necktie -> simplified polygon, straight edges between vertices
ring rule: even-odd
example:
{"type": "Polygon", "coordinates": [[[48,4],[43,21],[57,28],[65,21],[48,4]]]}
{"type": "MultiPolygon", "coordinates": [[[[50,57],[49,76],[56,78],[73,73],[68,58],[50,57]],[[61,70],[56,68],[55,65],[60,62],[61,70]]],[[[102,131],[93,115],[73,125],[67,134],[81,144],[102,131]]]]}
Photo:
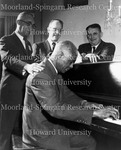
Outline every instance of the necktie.
{"type": "Polygon", "coordinates": [[[54,41],[52,44],[52,48],[51,51],[52,49],[52,53],[54,49],[56,44],[54,41]]]}
{"type": "Polygon", "coordinates": [[[23,39],[25,42],[25,46],[26,48],[25,49],[27,53],[28,54],[30,50],[29,49],[29,44],[28,40],[24,37],[23,39]]]}
{"type": "Polygon", "coordinates": [[[56,43],[54,42],[53,41],[51,49],[47,56],[47,58],[49,58],[54,50],[56,43]]]}
{"type": "Polygon", "coordinates": [[[96,52],[95,51],[95,47],[92,47],[92,53],[96,52]]]}

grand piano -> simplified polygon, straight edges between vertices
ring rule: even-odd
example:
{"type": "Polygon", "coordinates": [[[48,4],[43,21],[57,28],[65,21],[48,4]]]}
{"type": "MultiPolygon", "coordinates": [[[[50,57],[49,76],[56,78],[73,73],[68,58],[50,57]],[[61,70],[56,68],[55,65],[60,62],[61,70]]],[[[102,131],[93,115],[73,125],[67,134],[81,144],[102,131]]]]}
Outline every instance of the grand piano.
{"type": "MultiPolygon", "coordinates": [[[[112,106],[119,110],[120,114],[121,114],[121,62],[99,62],[95,63],[85,63],[75,64],[74,67],[63,75],[64,80],[67,81],[67,86],[79,96],[89,101],[93,102],[100,103],[106,106],[112,106]]],[[[120,141],[121,139],[121,120],[120,120],[116,121],[110,119],[104,120],[96,118],[94,118],[92,124],[90,128],[95,131],[102,134],[107,135],[120,141]]],[[[120,117],[120,119],[121,119],[121,115],[120,117]]]]}

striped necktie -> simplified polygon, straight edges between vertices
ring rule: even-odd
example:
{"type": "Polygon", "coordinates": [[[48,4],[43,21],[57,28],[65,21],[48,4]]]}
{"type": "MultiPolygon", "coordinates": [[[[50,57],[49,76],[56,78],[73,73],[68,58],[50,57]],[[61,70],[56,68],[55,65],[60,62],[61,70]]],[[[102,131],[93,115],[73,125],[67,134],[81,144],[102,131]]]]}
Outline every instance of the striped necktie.
{"type": "Polygon", "coordinates": [[[53,52],[54,49],[56,44],[55,42],[52,43],[52,47],[51,51],[53,52]]]}
{"type": "Polygon", "coordinates": [[[47,56],[47,58],[49,58],[54,50],[56,43],[54,42],[53,41],[51,49],[47,56]]]}
{"type": "Polygon", "coordinates": [[[92,49],[92,53],[95,53],[96,48],[93,46],[92,49]]]}

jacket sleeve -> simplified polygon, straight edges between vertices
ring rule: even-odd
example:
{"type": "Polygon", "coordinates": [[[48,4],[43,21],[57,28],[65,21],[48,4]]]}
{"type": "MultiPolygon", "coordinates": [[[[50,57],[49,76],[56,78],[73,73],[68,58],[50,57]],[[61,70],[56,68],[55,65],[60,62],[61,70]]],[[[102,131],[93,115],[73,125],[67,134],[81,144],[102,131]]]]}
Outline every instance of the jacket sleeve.
{"type": "MultiPolygon", "coordinates": [[[[85,45],[83,44],[81,45],[79,45],[78,50],[81,56],[83,64],[84,63],[89,63],[90,62],[89,58],[85,57],[87,53],[85,50],[85,45]]],[[[88,52],[88,49],[87,50],[88,52]]]]}
{"type": "Polygon", "coordinates": [[[98,56],[100,56],[100,60],[98,61],[112,61],[114,56],[115,50],[115,45],[111,43],[107,43],[105,47],[102,51],[100,55],[98,56]]]}
{"type": "Polygon", "coordinates": [[[4,37],[0,39],[0,54],[2,63],[4,63],[5,67],[10,70],[20,75],[23,75],[23,69],[24,67],[27,63],[23,61],[21,61],[17,52],[17,49],[16,52],[14,47],[12,50],[12,45],[14,45],[14,43],[11,43],[7,37],[4,37]]]}
{"type": "MultiPolygon", "coordinates": [[[[57,91],[58,88],[54,85],[50,84],[52,81],[48,75],[43,73],[44,74],[40,76],[42,77],[37,77],[33,78],[31,86],[32,91],[38,102],[44,110],[45,110],[52,116],[57,118],[62,119],[80,122],[90,125],[91,123],[93,112],[92,110],[83,109],[81,106],[77,105],[74,105],[76,106],[67,103],[63,100],[62,102],[60,99],[60,94],[58,94],[62,91],[57,91]]],[[[70,97],[71,99],[71,94],[70,97]]],[[[66,98],[66,95],[65,96],[66,98]]],[[[73,100],[74,102],[74,99],[73,100]]]]}

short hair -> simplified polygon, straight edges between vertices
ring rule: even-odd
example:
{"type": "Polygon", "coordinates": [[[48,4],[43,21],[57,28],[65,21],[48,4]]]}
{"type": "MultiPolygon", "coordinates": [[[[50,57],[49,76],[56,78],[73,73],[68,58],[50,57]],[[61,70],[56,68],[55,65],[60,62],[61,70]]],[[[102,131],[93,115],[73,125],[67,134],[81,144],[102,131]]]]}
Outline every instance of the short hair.
{"type": "Polygon", "coordinates": [[[102,32],[101,27],[99,24],[95,23],[96,24],[92,24],[86,27],[86,31],[88,31],[89,28],[98,28],[99,31],[102,32]]]}
{"type": "Polygon", "coordinates": [[[51,20],[48,26],[48,27],[55,21],[59,22],[61,25],[63,29],[63,21],[59,19],[54,19],[52,20],[51,20]]]}
{"type": "Polygon", "coordinates": [[[34,18],[33,14],[28,12],[22,12],[17,16],[17,20],[24,20],[22,19],[26,20],[26,16],[32,16],[30,17],[34,18]]]}
{"type": "Polygon", "coordinates": [[[64,54],[64,52],[68,52],[69,53],[72,58],[73,56],[73,59],[77,59],[76,58],[78,54],[76,46],[70,41],[66,40],[67,41],[61,41],[57,43],[53,53],[51,54],[54,55],[52,54],[57,55],[64,54]]]}

